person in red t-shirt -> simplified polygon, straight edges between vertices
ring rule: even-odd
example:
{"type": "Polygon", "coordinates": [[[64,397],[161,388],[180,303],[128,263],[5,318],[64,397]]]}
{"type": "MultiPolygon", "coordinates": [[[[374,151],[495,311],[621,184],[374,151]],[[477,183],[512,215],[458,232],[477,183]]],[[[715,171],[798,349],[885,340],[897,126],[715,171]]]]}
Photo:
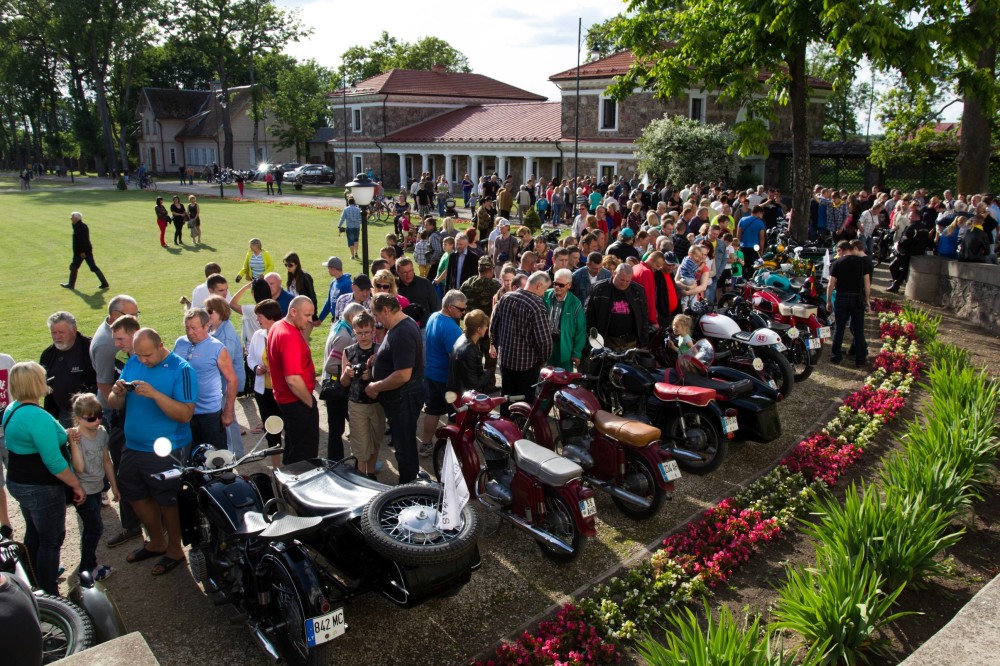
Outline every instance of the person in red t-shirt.
{"type": "Polygon", "coordinates": [[[285,423],[285,450],[282,461],[283,465],[318,457],[319,431],[318,407],[313,395],[316,375],[311,353],[303,334],[310,326],[315,310],[312,300],[306,296],[298,296],[291,301],[286,317],[272,326],[267,335],[266,349],[274,396],[285,423]]]}

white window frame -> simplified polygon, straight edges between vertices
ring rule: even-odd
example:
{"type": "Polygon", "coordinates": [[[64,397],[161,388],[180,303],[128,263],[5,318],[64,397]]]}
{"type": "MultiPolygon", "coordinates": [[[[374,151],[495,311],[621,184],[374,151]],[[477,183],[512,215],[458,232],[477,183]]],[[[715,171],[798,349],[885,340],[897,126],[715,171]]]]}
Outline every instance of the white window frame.
{"type": "Polygon", "coordinates": [[[697,94],[693,93],[689,95],[688,118],[703,124],[705,123],[707,102],[707,94],[697,94]],[[700,117],[695,118],[693,113],[694,109],[694,100],[696,99],[700,100],[700,117]]]}
{"type": "Polygon", "coordinates": [[[596,174],[599,179],[603,177],[603,173],[602,170],[606,167],[611,167],[612,171],[611,176],[609,179],[609,184],[614,175],[618,173],[618,162],[606,162],[598,161],[597,166],[597,170],[596,174]]]}
{"type": "Polygon", "coordinates": [[[599,96],[598,117],[598,131],[605,132],[613,132],[618,131],[619,107],[618,102],[611,97],[603,94],[599,96]],[[612,127],[605,127],[604,115],[605,101],[613,101],[615,110],[614,117],[614,123],[612,127]]]}
{"type": "Polygon", "coordinates": [[[352,128],[353,132],[358,133],[362,132],[362,109],[357,107],[352,107],[352,122],[352,128]]]}
{"type": "Polygon", "coordinates": [[[352,163],[355,167],[354,172],[356,174],[365,172],[364,165],[363,155],[359,154],[352,154],[352,163]]]}

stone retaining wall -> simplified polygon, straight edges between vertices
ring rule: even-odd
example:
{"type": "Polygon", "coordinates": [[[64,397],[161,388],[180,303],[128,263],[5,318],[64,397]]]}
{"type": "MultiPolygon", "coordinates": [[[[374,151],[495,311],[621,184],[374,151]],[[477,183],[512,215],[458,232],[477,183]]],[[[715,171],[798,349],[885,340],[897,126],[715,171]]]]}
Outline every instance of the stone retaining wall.
{"type": "Polygon", "coordinates": [[[912,257],[910,267],[910,273],[905,292],[907,299],[921,301],[949,309],[959,318],[966,319],[994,334],[1000,334],[1000,266],[987,263],[967,263],[929,255],[912,257]]]}

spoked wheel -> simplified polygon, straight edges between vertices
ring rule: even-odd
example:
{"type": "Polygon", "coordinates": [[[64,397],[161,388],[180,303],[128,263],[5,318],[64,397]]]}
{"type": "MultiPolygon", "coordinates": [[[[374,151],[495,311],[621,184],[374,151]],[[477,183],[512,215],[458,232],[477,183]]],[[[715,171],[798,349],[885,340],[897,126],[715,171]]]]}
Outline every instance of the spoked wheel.
{"type": "Polygon", "coordinates": [[[658,470],[654,469],[646,458],[631,450],[626,450],[624,481],[622,487],[626,490],[642,497],[651,503],[649,507],[644,508],[613,496],[613,502],[623,514],[634,520],[644,520],[650,518],[658,513],[666,497],[666,492],[657,482],[658,470]]]}
{"type": "Polygon", "coordinates": [[[812,374],[813,368],[811,354],[802,335],[792,341],[787,357],[792,367],[794,380],[796,382],[805,381],[812,374]]]}
{"type": "Polygon", "coordinates": [[[728,453],[729,440],[723,437],[718,424],[706,414],[695,411],[688,411],[669,420],[664,426],[663,432],[667,440],[672,443],[673,456],[679,467],[692,474],[701,475],[711,472],[720,466],[728,453]]]}
{"type": "Polygon", "coordinates": [[[775,383],[775,389],[786,398],[791,394],[795,380],[794,371],[790,362],[785,356],[772,348],[765,347],[761,348],[754,348],[754,353],[764,363],[763,374],[775,383]]]}
{"type": "Polygon", "coordinates": [[[47,594],[36,595],[40,627],[42,631],[42,640],[43,664],[49,664],[87,649],[96,643],[95,632],[90,619],[81,608],[63,598],[47,594]]]}
{"type": "Polygon", "coordinates": [[[329,643],[308,647],[305,629],[305,621],[308,617],[301,597],[296,587],[291,573],[284,562],[273,556],[266,556],[269,564],[271,581],[271,603],[264,611],[268,616],[269,624],[276,629],[271,638],[283,647],[282,656],[286,662],[300,666],[327,666],[333,662],[333,644],[329,643]]]}
{"type": "Polygon", "coordinates": [[[572,548],[572,552],[568,553],[542,541],[538,541],[539,547],[546,558],[560,564],[572,562],[582,553],[586,540],[577,528],[572,510],[562,496],[550,488],[545,488],[545,517],[542,528],[561,540],[572,548]]]}
{"type": "Polygon", "coordinates": [[[478,515],[467,505],[462,508],[458,526],[454,529],[438,529],[436,525],[442,503],[442,488],[419,484],[409,484],[387,490],[372,499],[365,508],[361,518],[361,529],[367,543],[377,552],[386,558],[407,566],[443,564],[465,557],[477,546],[478,515]]]}

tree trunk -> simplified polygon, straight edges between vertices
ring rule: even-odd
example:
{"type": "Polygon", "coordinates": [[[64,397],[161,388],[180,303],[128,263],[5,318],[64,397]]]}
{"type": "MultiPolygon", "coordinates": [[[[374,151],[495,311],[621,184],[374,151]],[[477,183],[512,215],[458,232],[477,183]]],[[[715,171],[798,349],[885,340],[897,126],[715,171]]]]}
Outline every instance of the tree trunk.
{"type": "Polygon", "coordinates": [[[804,43],[800,50],[787,61],[790,78],[789,95],[791,110],[792,152],[792,190],[791,195],[793,215],[791,221],[790,233],[793,238],[803,239],[808,237],[811,177],[810,140],[808,129],[809,86],[806,71],[806,49],[804,43]]]}
{"type": "Polygon", "coordinates": [[[222,124],[222,128],[224,136],[223,155],[223,161],[220,167],[233,168],[234,164],[233,157],[233,144],[234,138],[231,125],[226,67],[224,55],[220,55],[217,60],[217,66],[220,79],[220,90],[219,111],[221,115],[222,124]]]}
{"type": "MultiPolygon", "coordinates": [[[[122,103],[122,109],[124,109],[126,114],[130,106],[131,87],[134,76],[135,64],[138,57],[133,53],[129,60],[127,67],[126,79],[122,103]]],[[[129,123],[123,121],[120,126],[119,151],[122,163],[128,164],[127,150],[129,123]]],[[[160,155],[164,167],[165,165],[165,156],[160,155]]],[[[140,154],[138,158],[140,165],[143,161],[143,158],[140,154]]]]}
{"type": "MultiPolygon", "coordinates": [[[[96,42],[92,40],[88,59],[97,106],[102,128],[104,150],[111,170],[117,170],[119,167],[114,144],[114,133],[107,98],[105,73],[98,57],[96,42]]],[[[127,169],[127,160],[121,167],[127,169]]]]}
{"type": "MultiPolygon", "coordinates": [[[[248,71],[251,99],[251,116],[253,123],[253,127],[252,144],[255,164],[259,161],[261,157],[259,149],[259,104],[255,82],[255,68],[254,64],[255,58],[252,50],[249,55],[248,71]]],[[[254,164],[252,168],[256,168],[254,164]]]]}
{"type": "MultiPolygon", "coordinates": [[[[957,192],[966,194],[983,193],[989,190],[989,176],[991,145],[991,120],[981,99],[981,92],[967,89],[963,93],[964,107],[961,120],[959,152],[956,159],[957,165],[957,192]]],[[[997,38],[990,33],[981,43],[981,48],[977,62],[977,68],[995,73],[997,54],[997,38]]],[[[974,4],[973,14],[979,12],[974,4]]]]}

